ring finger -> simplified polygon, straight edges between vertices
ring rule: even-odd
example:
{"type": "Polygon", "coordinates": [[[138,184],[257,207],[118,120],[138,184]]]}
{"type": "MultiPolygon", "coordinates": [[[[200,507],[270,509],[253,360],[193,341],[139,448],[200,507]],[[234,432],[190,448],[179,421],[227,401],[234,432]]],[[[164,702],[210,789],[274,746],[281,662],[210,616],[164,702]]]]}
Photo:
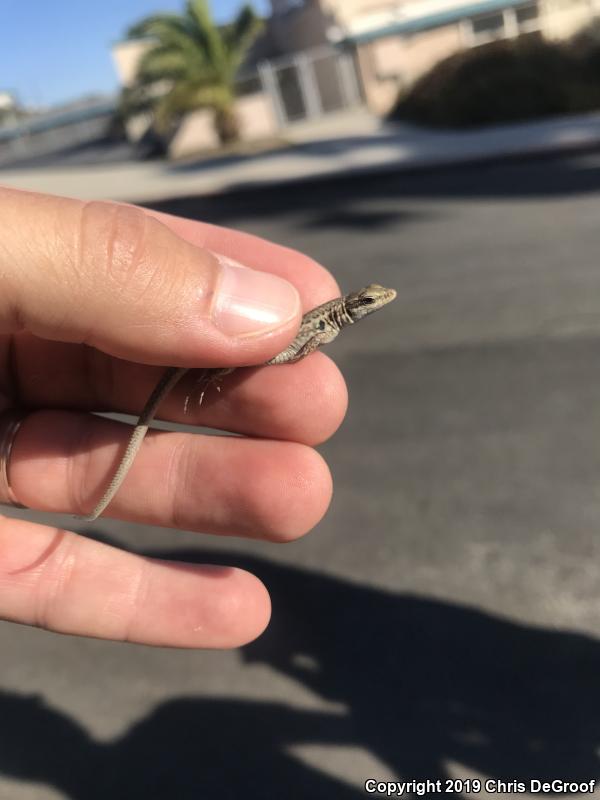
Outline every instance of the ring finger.
{"type": "MultiPolygon", "coordinates": [[[[168,527],[281,541],[294,539],[310,530],[321,519],[329,504],[332,490],[329,470],[320,455],[305,445],[292,442],[234,437],[216,437],[154,431],[147,437],[123,485],[107,512],[109,516],[168,527]]],[[[48,411],[33,413],[24,420],[15,440],[10,460],[10,485],[17,502],[38,510],[84,514],[91,509],[101,494],[121,455],[123,435],[130,428],[112,421],[83,414],[48,411]]]]}

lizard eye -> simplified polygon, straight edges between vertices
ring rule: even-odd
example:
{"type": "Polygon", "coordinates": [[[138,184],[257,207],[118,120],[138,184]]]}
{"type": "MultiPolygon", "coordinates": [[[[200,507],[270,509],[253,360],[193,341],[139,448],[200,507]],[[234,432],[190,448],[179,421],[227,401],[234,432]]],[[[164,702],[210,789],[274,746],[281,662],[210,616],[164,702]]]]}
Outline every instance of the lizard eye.
{"type": "Polygon", "coordinates": [[[321,331],[325,330],[326,324],[324,320],[320,320],[319,325],[319,330],[321,331]]]}
{"type": "Polygon", "coordinates": [[[362,304],[367,304],[369,305],[375,303],[374,298],[370,297],[365,297],[362,302],[364,303],[362,304]]]}

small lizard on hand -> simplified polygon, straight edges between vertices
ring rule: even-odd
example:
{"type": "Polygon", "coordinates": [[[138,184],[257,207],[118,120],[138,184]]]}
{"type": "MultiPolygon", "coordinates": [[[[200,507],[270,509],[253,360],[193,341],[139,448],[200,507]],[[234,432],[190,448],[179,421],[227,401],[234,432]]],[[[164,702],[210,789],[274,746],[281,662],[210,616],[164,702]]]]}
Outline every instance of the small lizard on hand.
{"type": "MultiPolygon", "coordinates": [[[[265,363],[271,365],[294,363],[334,340],[343,328],[382,308],[396,297],[396,291],[373,284],[361,290],[330,301],[319,306],[304,315],[298,334],[291,344],[279,354],[265,363]]],[[[91,513],[82,519],[93,522],[100,516],[112,500],[126,477],[151,423],[161,403],[189,369],[172,367],[167,370],[156,386],[145,405],[130,438],[123,456],[106,491],[91,513]]],[[[203,391],[200,402],[207,388],[236,368],[214,368],[204,370],[202,374],[203,391]]]]}

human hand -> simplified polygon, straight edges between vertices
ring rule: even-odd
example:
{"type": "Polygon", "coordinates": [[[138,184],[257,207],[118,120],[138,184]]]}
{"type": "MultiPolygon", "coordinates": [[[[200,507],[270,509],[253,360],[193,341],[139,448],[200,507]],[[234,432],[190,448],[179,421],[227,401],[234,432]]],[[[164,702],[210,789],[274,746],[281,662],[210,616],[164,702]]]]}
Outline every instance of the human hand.
{"type": "MultiPolygon", "coordinates": [[[[43,511],[85,513],[99,497],[131,431],[131,427],[90,414],[94,411],[138,413],[166,366],[203,367],[260,364],[284,349],[296,334],[302,312],[339,294],[334,280],[322,267],[303,255],[246,234],[119,204],[90,203],[0,188],[0,410],[19,408],[27,413],[13,442],[4,499],[43,511]],[[228,258],[243,263],[250,271],[226,264],[228,258]]],[[[186,377],[160,408],[160,418],[226,430],[252,437],[212,437],[156,431],[148,436],[110,510],[111,516],[160,526],[289,542],[310,530],[324,514],[331,498],[331,476],[322,458],[310,447],[332,435],[346,413],[346,389],[341,375],[327,356],[319,353],[296,364],[235,372],[215,401],[184,410],[185,397],[193,390],[194,374],[186,377]]],[[[258,579],[242,570],[162,562],[133,555],[64,530],[4,517],[0,519],[0,618],[67,633],[158,645],[188,647],[235,647],[256,638],[268,623],[270,608],[268,593],[258,579]]]]}

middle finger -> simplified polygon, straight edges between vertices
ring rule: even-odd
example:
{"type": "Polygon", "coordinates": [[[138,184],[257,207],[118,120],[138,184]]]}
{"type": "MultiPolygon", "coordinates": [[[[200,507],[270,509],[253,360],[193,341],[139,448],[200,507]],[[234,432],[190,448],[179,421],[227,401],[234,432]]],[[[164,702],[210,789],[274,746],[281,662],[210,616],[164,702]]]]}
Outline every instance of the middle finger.
{"type": "MultiPolygon", "coordinates": [[[[291,440],[312,445],[323,442],[333,434],[343,419],[347,405],[347,392],[343,378],[334,363],[321,352],[293,365],[241,369],[223,379],[220,392],[213,386],[207,391],[201,405],[198,381],[202,372],[195,370],[187,374],[161,405],[157,418],[176,423],[205,426],[253,436],[291,440]]],[[[113,358],[89,347],[46,341],[24,334],[17,338],[15,361],[20,405],[30,409],[63,409],[139,415],[165,368],[137,364],[113,358]]]]}

